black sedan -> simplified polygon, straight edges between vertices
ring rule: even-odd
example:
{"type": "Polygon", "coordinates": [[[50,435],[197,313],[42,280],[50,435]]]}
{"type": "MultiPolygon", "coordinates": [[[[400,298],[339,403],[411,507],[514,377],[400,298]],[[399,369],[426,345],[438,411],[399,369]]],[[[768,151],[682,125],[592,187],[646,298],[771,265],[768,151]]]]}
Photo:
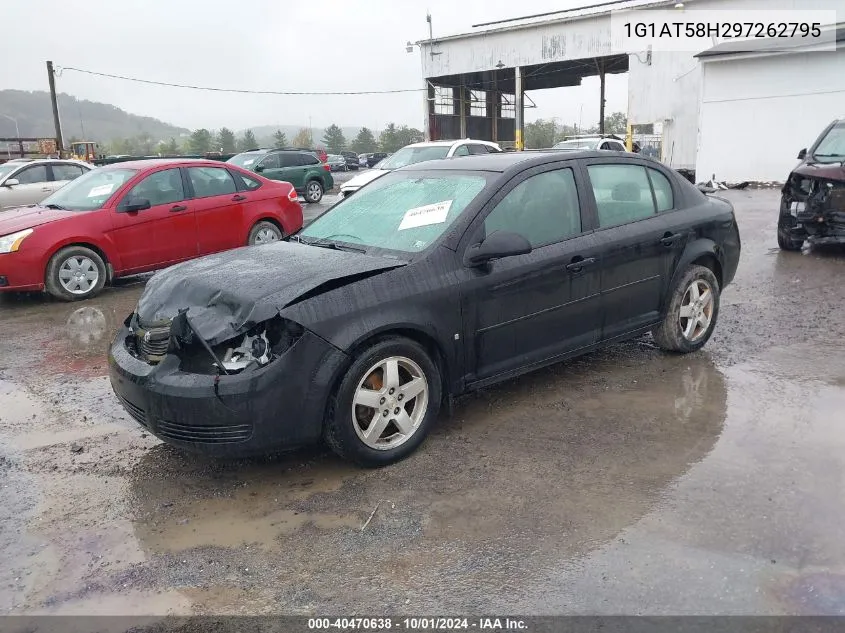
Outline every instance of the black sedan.
{"type": "Polygon", "coordinates": [[[699,350],[711,336],[718,317],[720,292],[734,277],[740,254],[740,239],[731,204],[705,195],[673,171],[635,155],[588,152],[562,153],[505,153],[418,163],[386,174],[343,201],[287,241],[230,251],[181,264],[155,275],[109,349],[111,384],[129,414],[156,436],[176,446],[216,455],[260,453],[325,440],[337,453],[364,465],[382,465],[402,459],[421,444],[447,398],[650,331],[658,347],[678,353],[699,350]]]}

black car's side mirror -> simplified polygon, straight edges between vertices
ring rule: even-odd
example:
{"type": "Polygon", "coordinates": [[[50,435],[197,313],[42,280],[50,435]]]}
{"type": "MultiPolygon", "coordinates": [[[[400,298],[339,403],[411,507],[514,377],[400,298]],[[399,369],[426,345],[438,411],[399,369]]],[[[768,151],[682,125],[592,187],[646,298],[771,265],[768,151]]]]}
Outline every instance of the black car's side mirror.
{"type": "Polygon", "coordinates": [[[135,212],[151,208],[151,204],[150,200],[142,198],[133,198],[123,203],[119,206],[118,211],[125,212],[135,212]]]}
{"type": "Polygon", "coordinates": [[[464,260],[467,265],[474,266],[480,266],[494,259],[531,253],[532,249],[530,242],[520,234],[504,231],[495,231],[488,236],[482,242],[471,247],[467,250],[464,260]]]}
{"type": "Polygon", "coordinates": [[[797,156],[797,159],[801,160],[805,159],[807,152],[806,148],[800,150],[797,156]]]}
{"type": "Polygon", "coordinates": [[[259,173],[265,171],[265,166],[261,165],[257,165],[259,166],[256,166],[255,171],[259,173]]]}

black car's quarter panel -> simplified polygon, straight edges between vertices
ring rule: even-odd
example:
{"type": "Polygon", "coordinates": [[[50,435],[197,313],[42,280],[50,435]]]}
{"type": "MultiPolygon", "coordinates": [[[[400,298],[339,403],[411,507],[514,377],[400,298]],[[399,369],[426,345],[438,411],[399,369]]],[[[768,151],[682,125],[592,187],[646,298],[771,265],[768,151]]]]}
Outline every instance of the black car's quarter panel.
{"type": "Polygon", "coordinates": [[[599,244],[594,234],[587,234],[535,249],[531,253],[496,260],[483,267],[466,269],[460,273],[464,278],[462,294],[462,309],[464,316],[465,352],[469,383],[484,380],[529,366],[591,346],[597,342],[601,326],[596,317],[599,305],[600,287],[599,244]],[[567,269],[578,257],[589,262],[578,271],[567,269]]]}

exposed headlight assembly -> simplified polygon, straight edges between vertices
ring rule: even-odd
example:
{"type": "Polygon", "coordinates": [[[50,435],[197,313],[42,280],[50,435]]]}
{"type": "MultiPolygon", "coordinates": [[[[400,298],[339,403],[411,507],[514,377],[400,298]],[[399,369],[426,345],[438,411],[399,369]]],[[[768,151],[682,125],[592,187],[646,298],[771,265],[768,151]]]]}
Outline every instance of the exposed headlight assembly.
{"type": "Polygon", "coordinates": [[[181,371],[204,374],[236,374],[248,369],[263,367],[282,355],[302,336],[304,330],[299,324],[280,317],[276,317],[255,326],[245,333],[231,340],[206,349],[193,336],[193,342],[187,345],[182,345],[178,353],[181,360],[181,371]]]}
{"type": "Polygon", "coordinates": [[[31,228],[0,237],[0,254],[16,252],[20,247],[21,243],[30,235],[35,231],[31,228]]]}

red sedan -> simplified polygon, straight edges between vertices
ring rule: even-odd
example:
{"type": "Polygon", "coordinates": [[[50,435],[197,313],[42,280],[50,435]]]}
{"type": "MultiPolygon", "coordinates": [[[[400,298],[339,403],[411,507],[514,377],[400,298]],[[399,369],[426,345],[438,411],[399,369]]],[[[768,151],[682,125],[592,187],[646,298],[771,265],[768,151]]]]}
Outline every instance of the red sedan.
{"type": "Polygon", "coordinates": [[[154,270],[197,257],[234,248],[277,241],[302,228],[303,216],[294,188],[289,183],[270,180],[232,165],[209,160],[142,160],[98,168],[74,180],[35,206],[0,211],[0,291],[35,291],[45,289],[53,296],[66,300],[78,300],[94,296],[113,278],[154,270]]]}

